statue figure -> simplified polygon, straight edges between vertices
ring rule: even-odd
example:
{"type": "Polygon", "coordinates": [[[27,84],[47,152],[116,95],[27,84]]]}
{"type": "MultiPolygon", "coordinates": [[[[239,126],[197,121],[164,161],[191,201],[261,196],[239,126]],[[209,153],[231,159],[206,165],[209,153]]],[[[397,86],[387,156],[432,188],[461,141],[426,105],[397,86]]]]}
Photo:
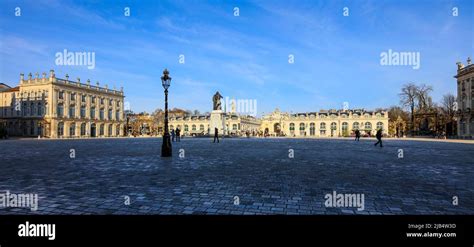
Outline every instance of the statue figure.
{"type": "Polygon", "coordinates": [[[221,104],[221,100],[219,100],[223,98],[218,91],[217,91],[215,95],[213,97],[213,110],[222,110],[221,104]]]}

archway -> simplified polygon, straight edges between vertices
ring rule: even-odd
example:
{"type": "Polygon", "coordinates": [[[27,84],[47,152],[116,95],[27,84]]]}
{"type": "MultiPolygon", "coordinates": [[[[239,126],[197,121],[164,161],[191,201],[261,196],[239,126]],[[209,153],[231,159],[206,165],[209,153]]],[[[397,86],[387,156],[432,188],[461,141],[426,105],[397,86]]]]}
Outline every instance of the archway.
{"type": "Polygon", "coordinates": [[[276,136],[280,136],[281,134],[281,127],[280,123],[275,123],[274,126],[274,130],[273,130],[276,135],[276,136]]]}
{"type": "Polygon", "coordinates": [[[92,137],[96,137],[96,125],[94,122],[92,125],[91,123],[91,127],[90,136],[92,137]]]}

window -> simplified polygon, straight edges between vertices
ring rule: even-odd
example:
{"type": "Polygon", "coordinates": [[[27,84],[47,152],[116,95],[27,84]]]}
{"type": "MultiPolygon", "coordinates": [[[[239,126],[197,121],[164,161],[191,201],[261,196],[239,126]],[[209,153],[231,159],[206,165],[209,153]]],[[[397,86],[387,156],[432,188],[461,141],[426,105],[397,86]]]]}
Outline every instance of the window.
{"type": "Polygon", "coordinates": [[[90,117],[91,119],[95,119],[95,107],[91,107],[90,112],[90,117]]]}
{"type": "Polygon", "coordinates": [[[80,116],[81,118],[85,118],[86,114],[86,107],[84,106],[82,106],[80,112],[80,116]]]}
{"type": "Polygon", "coordinates": [[[336,130],[337,128],[337,124],[334,122],[332,122],[331,125],[331,130],[336,130]]]}
{"type": "Polygon", "coordinates": [[[91,104],[95,104],[96,102],[96,98],[97,97],[93,96],[91,98],[91,104]]]}
{"type": "Polygon", "coordinates": [[[305,124],[304,123],[300,123],[299,127],[300,135],[303,135],[301,136],[305,135],[305,124]]]}
{"type": "Polygon", "coordinates": [[[85,136],[86,134],[86,124],[84,123],[81,124],[80,134],[81,136],[85,136]]]}
{"type": "Polygon", "coordinates": [[[325,124],[324,122],[320,124],[320,128],[321,130],[325,130],[326,128],[326,122],[325,124]]]}
{"type": "MultiPolygon", "coordinates": [[[[474,109],[474,91],[471,95],[471,110],[474,109]]],[[[473,85],[474,87],[474,83],[473,81],[473,85]]]]}
{"type": "Polygon", "coordinates": [[[232,127],[233,130],[237,130],[237,124],[233,124],[232,127]]]}
{"type": "Polygon", "coordinates": [[[99,135],[102,136],[104,135],[104,124],[101,124],[100,126],[99,135]]]}
{"type": "Polygon", "coordinates": [[[69,109],[69,116],[70,118],[74,118],[76,117],[75,110],[75,106],[70,106],[69,109]]]}
{"type": "Polygon", "coordinates": [[[100,120],[104,120],[104,110],[102,107],[99,112],[99,118],[100,120]]]}
{"type": "Polygon", "coordinates": [[[354,122],[353,125],[353,130],[358,130],[359,128],[359,123],[358,122],[354,122]]]}
{"type": "Polygon", "coordinates": [[[100,104],[103,105],[104,103],[104,98],[100,98],[100,104]]]}
{"type": "Polygon", "coordinates": [[[120,119],[120,112],[118,111],[116,111],[115,118],[115,120],[119,121],[120,119]]]}
{"type": "Polygon", "coordinates": [[[120,136],[120,125],[117,125],[116,128],[116,136],[120,136]]]}
{"type": "Polygon", "coordinates": [[[383,130],[383,123],[382,122],[378,122],[376,126],[377,126],[377,130],[380,130],[378,129],[383,130]]]}
{"type": "Polygon", "coordinates": [[[58,137],[60,137],[64,135],[64,123],[60,122],[61,123],[58,123],[57,133],[58,137]]]}
{"type": "Polygon", "coordinates": [[[315,123],[310,123],[310,135],[313,136],[315,135],[315,123]]]}
{"type": "Polygon", "coordinates": [[[342,125],[342,131],[347,131],[348,129],[348,123],[347,122],[343,122],[342,125]]]}
{"type": "Polygon", "coordinates": [[[195,131],[196,129],[196,125],[192,125],[192,131],[195,131]]]}
{"type": "Polygon", "coordinates": [[[189,131],[189,129],[188,125],[184,125],[184,130],[185,132],[189,131]]]}
{"type": "Polygon", "coordinates": [[[27,116],[27,114],[29,110],[27,107],[27,104],[25,103],[23,103],[23,108],[21,109],[23,114],[21,115],[26,116],[27,116]]]}
{"type": "Polygon", "coordinates": [[[69,128],[69,136],[75,136],[75,131],[76,127],[75,123],[72,123],[69,128]]]}
{"type": "Polygon", "coordinates": [[[81,102],[84,103],[86,102],[86,95],[81,95],[81,102]]]}
{"type": "Polygon", "coordinates": [[[39,102],[37,108],[37,115],[39,116],[43,116],[44,110],[41,102],[39,102]]]}
{"type": "Polygon", "coordinates": [[[370,122],[366,122],[365,125],[365,130],[371,130],[372,128],[372,126],[370,122]]]}
{"type": "Polygon", "coordinates": [[[59,99],[64,99],[64,92],[63,91],[59,91],[58,95],[59,99]]]}
{"type": "Polygon", "coordinates": [[[113,100],[111,98],[109,101],[109,106],[112,106],[113,102],[113,100]]]}
{"type": "Polygon", "coordinates": [[[112,120],[113,114],[112,113],[112,109],[109,109],[108,112],[108,120],[112,120]]]}
{"type": "Polygon", "coordinates": [[[348,136],[349,134],[349,129],[348,124],[347,122],[343,122],[341,128],[342,126],[342,135],[344,136],[348,136]]]}
{"type": "Polygon", "coordinates": [[[58,104],[57,109],[57,113],[58,117],[63,117],[64,115],[64,106],[62,104],[58,104]]]}
{"type": "Polygon", "coordinates": [[[200,131],[204,131],[204,125],[200,125],[200,131]]]}
{"type": "Polygon", "coordinates": [[[36,113],[35,104],[32,102],[30,105],[30,116],[32,116],[36,113]]]}
{"type": "Polygon", "coordinates": [[[113,125],[111,124],[109,124],[108,129],[108,136],[113,136],[113,125]]]}
{"type": "Polygon", "coordinates": [[[120,107],[120,101],[116,101],[116,106],[119,107],[120,107]]]}
{"type": "Polygon", "coordinates": [[[76,95],[77,94],[73,93],[71,95],[71,101],[75,101],[76,99],[76,95]]]}

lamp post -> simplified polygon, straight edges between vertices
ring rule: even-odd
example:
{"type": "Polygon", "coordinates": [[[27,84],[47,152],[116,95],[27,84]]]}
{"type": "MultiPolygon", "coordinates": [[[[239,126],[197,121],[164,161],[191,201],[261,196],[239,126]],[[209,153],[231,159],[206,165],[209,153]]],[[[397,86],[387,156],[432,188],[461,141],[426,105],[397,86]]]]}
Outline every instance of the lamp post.
{"type": "Polygon", "coordinates": [[[165,92],[165,107],[164,126],[164,130],[161,155],[163,157],[171,157],[172,155],[172,149],[169,131],[168,124],[168,89],[170,85],[171,81],[171,77],[169,77],[169,73],[167,69],[166,68],[163,72],[163,76],[161,77],[162,83],[163,88],[165,89],[164,94],[165,92]]]}

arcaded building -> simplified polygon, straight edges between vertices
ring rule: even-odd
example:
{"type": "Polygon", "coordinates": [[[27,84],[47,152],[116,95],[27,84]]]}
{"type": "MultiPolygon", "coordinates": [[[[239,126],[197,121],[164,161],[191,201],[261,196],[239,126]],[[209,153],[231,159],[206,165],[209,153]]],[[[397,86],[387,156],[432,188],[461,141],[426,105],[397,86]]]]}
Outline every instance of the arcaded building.
{"type": "MultiPolygon", "coordinates": [[[[182,134],[186,136],[190,136],[205,135],[214,134],[214,132],[210,130],[210,115],[193,115],[189,116],[182,116],[172,117],[169,119],[169,123],[170,131],[173,129],[179,128],[182,134]]],[[[224,117],[225,135],[245,135],[246,132],[252,133],[256,133],[260,128],[260,120],[254,117],[245,115],[240,115],[236,113],[224,113],[224,117]]]]}
{"type": "Polygon", "coordinates": [[[345,110],[322,110],[318,112],[310,112],[290,114],[277,109],[272,113],[262,117],[261,130],[268,135],[273,136],[304,137],[341,137],[353,135],[355,130],[359,130],[362,135],[374,135],[378,129],[381,129],[383,134],[388,134],[388,113],[385,111],[368,111],[363,109],[345,110]]]}
{"type": "Polygon", "coordinates": [[[48,78],[44,72],[40,78],[38,72],[34,78],[30,72],[27,79],[21,73],[19,85],[13,88],[3,84],[0,88],[0,122],[7,131],[9,136],[34,136],[54,138],[114,137],[122,136],[124,132],[124,94],[122,90],[109,89],[107,85],[100,87],[98,81],[95,86],[90,84],[90,79],[85,83],[81,83],[79,78],[75,81],[70,80],[67,74],[64,79],[57,78],[53,70],[51,70],[48,78]]]}

